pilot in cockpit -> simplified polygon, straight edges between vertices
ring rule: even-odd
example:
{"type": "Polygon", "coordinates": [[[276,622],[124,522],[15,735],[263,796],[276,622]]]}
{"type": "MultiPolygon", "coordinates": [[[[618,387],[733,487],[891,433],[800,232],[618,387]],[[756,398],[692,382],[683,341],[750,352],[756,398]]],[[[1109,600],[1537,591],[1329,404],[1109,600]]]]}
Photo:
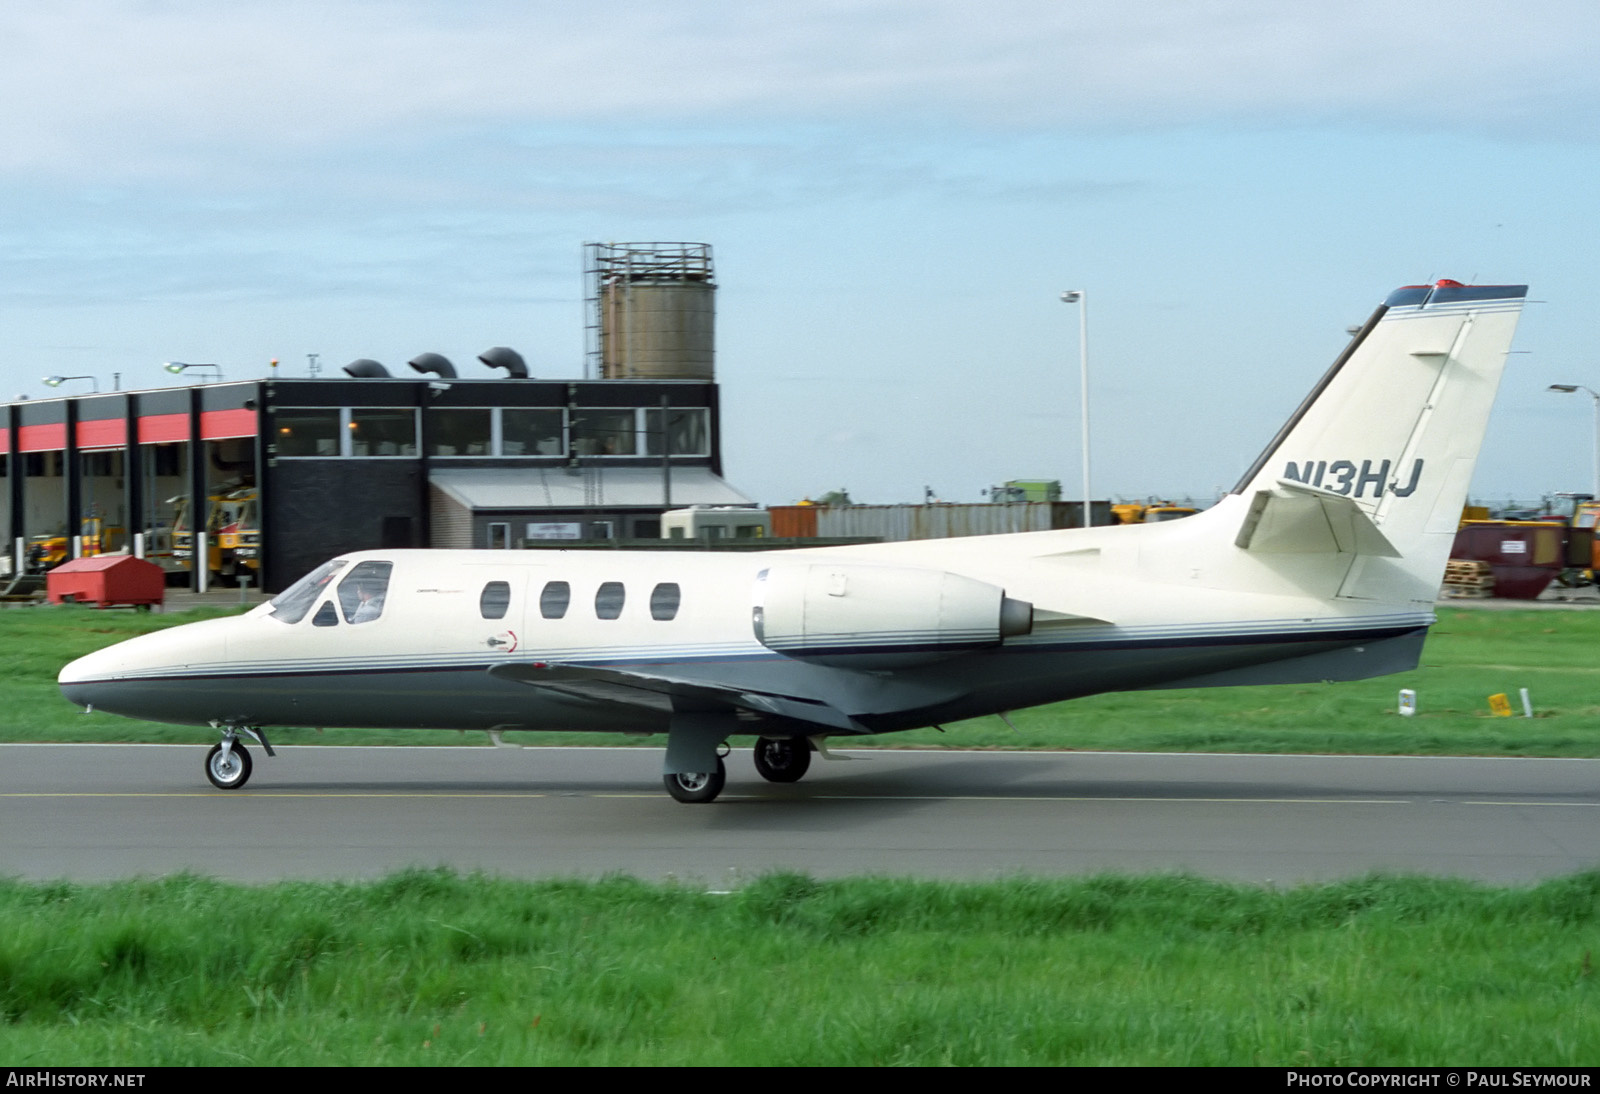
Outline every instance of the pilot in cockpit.
{"type": "Polygon", "coordinates": [[[352,624],[359,624],[377,619],[382,613],[384,601],[383,591],[375,582],[363,581],[357,584],[358,604],[347,620],[352,624]]]}

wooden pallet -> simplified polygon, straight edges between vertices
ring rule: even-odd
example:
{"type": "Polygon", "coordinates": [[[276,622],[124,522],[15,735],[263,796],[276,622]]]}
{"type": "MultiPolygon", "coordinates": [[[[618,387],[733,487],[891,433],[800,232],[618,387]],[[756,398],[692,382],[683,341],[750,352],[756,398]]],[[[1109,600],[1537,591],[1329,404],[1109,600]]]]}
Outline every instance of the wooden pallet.
{"type": "Polygon", "coordinates": [[[1476,560],[1453,559],[1448,561],[1443,585],[1447,591],[1458,590],[1475,590],[1482,596],[1491,596],[1495,581],[1491,567],[1488,563],[1476,560]]]}

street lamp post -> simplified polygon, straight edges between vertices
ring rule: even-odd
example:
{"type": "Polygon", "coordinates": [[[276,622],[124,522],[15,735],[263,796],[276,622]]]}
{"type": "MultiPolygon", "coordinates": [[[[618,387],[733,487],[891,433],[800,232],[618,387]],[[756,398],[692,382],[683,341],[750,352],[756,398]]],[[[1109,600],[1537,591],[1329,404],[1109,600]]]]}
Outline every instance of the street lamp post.
{"type": "Polygon", "coordinates": [[[1547,390],[1563,393],[1575,393],[1580,390],[1589,394],[1593,400],[1595,417],[1593,463],[1593,493],[1596,498],[1600,498],[1600,393],[1585,385],[1551,384],[1547,390]]]}
{"type": "Polygon", "coordinates": [[[96,377],[87,375],[69,376],[54,375],[41,379],[44,384],[53,388],[58,387],[63,383],[70,380],[89,380],[92,385],[93,392],[98,394],[98,381],[96,377]]]}
{"type": "Polygon", "coordinates": [[[1087,290],[1069,290],[1061,293],[1060,298],[1065,303],[1078,305],[1079,312],[1080,397],[1082,454],[1083,527],[1091,527],[1090,457],[1089,365],[1087,331],[1087,290]]]}
{"type": "Polygon", "coordinates": [[[174,361],[169,361],[163,364],[164,370],[175,375],[180,375],[185,371],[191,369],[211,369],[216,371],[216,379],[219,383],[223,378],[221,367],[213,363],[189,363],[174,361]]]}

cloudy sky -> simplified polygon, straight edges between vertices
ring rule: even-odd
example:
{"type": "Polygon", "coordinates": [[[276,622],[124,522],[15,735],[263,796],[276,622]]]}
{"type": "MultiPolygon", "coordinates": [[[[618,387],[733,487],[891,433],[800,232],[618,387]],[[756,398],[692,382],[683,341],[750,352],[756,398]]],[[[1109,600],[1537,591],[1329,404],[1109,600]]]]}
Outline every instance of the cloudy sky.
{"type": "Polygon", "coordinates": [[[702,240],[715,247],[727,476],[748,494],[774,504],[844,486],[861,501],[971,500],[1007,477],[1078,477],[1077,310],[1058,301],[1063,288],[1088,290],[1096,496],[1210,496],[1233,482],[1375,304],[1395,286],[1446,277],[1533,287],[1474,493],[1492,499],[1590,487],[1594,420],[1588,398],[1547,394],[1550,382],[1600,384],[1596,310],[1585,288],[1600,250],[1600,12],[1591,1],[1285,4],[1252,0],[689,2],[346,0],[64,0],[0,6],[0,395],[46,396],[42,375],[86,373],[133,388],[163,384],[162,360],[218,361],[230,380],[261,375],[272,357],[294,376],[318,353],[328,375],[358,356],[396,365],[427,349],[465,364],[490,344],[518,347],[541,377],[582,375],[584,241],[702,240]]]}

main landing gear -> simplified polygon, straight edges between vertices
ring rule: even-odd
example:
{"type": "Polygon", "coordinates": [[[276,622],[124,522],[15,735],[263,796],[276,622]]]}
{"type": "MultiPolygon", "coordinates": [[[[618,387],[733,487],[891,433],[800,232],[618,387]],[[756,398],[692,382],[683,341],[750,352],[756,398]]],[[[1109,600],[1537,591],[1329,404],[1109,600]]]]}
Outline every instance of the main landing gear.
{"type": "Polygon", "coordinates": [[[253,764],[249,752],[239,741],[239,734],[243,733],[262,745],[269,757],[275,756],[274,750],[259,727],[236,726],[213,723],[213,727],[222,731],[223,739],[208,752],[205,762],[205,772],[212,785],[221,790],[239,789],[247,782],[252,772],[253,764]]]}
{"type": "Polygon", "coordinates": [[[810,741],[803,737],[784,738],[759,738],[753,750],[753,759],[757,772],[767,781],[777,783],[791,783],[799,781],[806,773],[810,765],[812,748],[810,741]]]}
{"type": "MultiPolygon", "coordinates": [[[[793,783],[799,781],[809,769],[813,747],[810,741],[803,737],[788,738],[759,738],[753,750],[753,759],[757,772],[767,781],[775,783],[793,783]]],[[[664,783],[670,795],[677,801],[690,804],[708,803],[715,800],[724,788],[726,781],[725,750],[714,756],[714,769],[707,771],[670,771],[664,774],[664,783]]]]}
{"type": "Polygon", "coordinates": [[[715,762],[715,770],[710,772],[677,772],[664,774],[664,783],[670,795],[678,802],[691,804],[708,803],[716,799],[723,789],[726,781],[726,772],[723,760],[719,755],[715,762]]]}

